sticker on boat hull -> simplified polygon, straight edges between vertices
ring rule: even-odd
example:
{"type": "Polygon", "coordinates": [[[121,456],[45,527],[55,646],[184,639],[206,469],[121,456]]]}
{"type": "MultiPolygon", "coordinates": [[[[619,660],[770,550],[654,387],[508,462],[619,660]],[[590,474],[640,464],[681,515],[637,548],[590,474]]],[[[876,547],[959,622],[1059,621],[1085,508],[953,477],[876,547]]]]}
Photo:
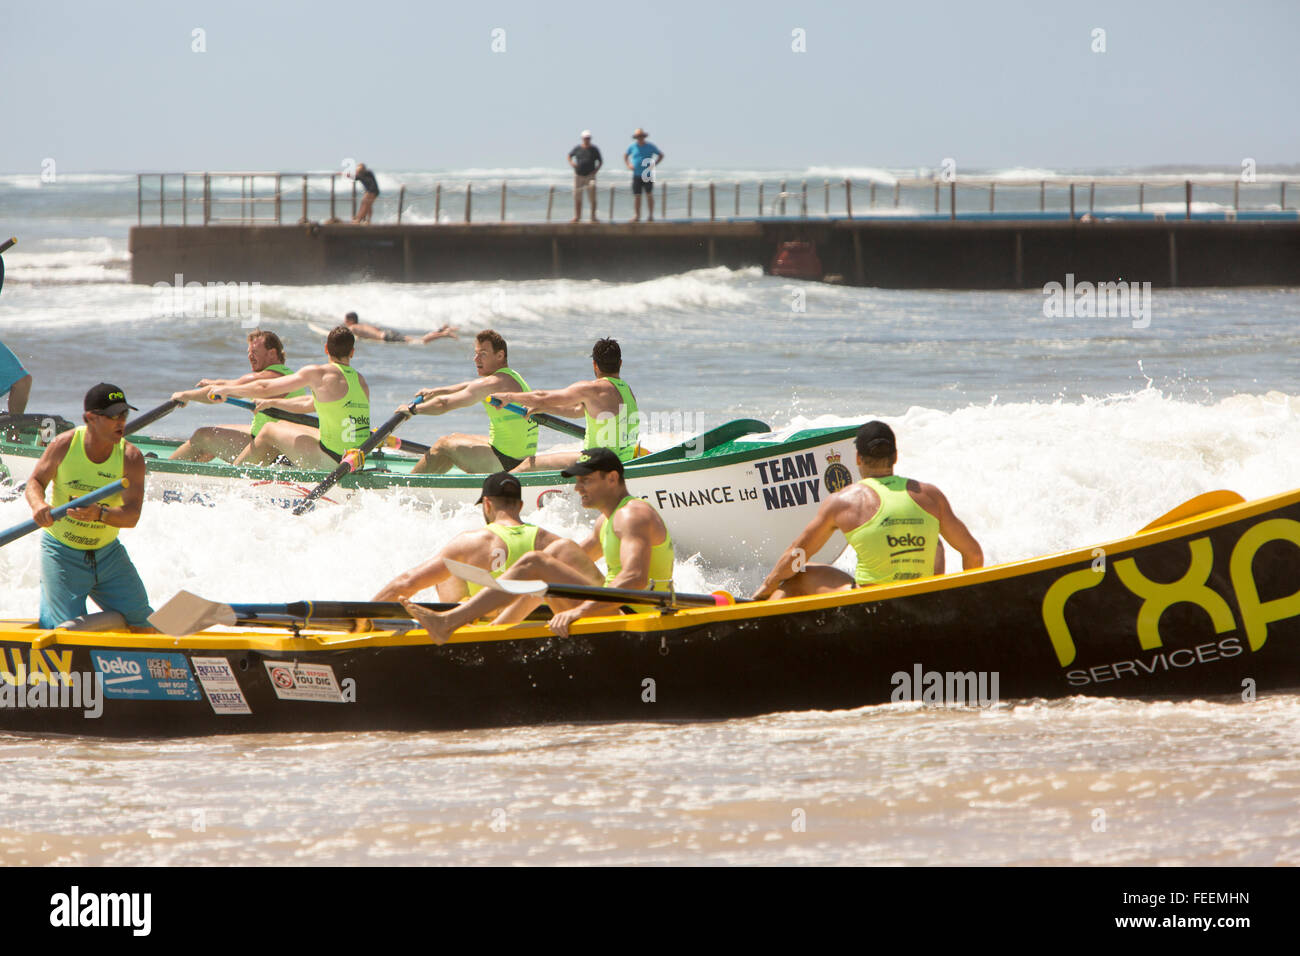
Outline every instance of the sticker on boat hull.
{"type": "Polygon", "coordinates": [[[344,703],[332,666],[282,661],[264,661],[267,673],[277,697],[283,700],[294,700],[344,703]]]}
{"type": "Polygon", "coordinates": [[[159,652],[91,651],[92,660],[97,671],[103,675],[106,699],[196,701],[201,699],[199,689],[192,677],[185,656],[179,653],[159,652]]]}
{"type": "Polygon", "coordinates": [[[227,659],[223,657],[195,657],[190,658],[196,675],[216,715],[228,715],[251,714],[252,712],[239,686],[234,673],[227,659]]]}

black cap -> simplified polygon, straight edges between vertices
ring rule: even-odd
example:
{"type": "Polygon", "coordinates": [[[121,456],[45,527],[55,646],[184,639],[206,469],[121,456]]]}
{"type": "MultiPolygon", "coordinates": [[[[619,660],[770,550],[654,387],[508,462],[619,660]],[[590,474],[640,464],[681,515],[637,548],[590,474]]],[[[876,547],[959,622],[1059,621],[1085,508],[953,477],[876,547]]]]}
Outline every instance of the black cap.
{"type": "Polygon", "coordinates": [[[862,426],[856,434],[855,443],[857,452],[865,458],[878,459],[887,458],[896,452],[896,442],[894,433],[888,425],[880,421],[872,421],[862,426]]]}
{"type": "Polygon", "coordinates": [[[84,410],[109,417],[116,417],[128,409],[135,410],[135,406],[128,405],[123,390],[113,384],[101,383],[92,388],[86,393],[84,401],[84,410]]]}
{"type": "Polygon", "coordinates": [[[484,481],[482,487],[482,493],[475,503],[481,503],[486,496],[522,500],[521,484],[517,477],[507,472],[502,471],[489,475],[484,481]]]}
{"type": "Polygon", "coordinates": [[[623,463],[610,448],[601,447],[584,450],[578,461],[560,473],[565,477],[574,477],[595,472],[606,472],[615,471],[622,477],[624,473],[623,463]]]}

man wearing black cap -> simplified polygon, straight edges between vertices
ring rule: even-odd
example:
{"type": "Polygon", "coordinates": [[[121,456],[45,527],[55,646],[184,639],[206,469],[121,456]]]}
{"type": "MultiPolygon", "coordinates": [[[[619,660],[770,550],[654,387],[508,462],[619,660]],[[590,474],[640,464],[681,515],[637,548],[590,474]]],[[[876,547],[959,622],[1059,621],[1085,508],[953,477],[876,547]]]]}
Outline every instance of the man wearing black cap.
{"type": "MultiPolygon", "coordinates": [[[[622,463],[607,447],[585,450],[580,460],[561,474],[576,478],[575,488],[584,507],[600,511],[602,519],[579,546],[592,561],[604,556],[608,569],[603,581],[606,587],[671,591],[674,556],[672,538],[658,512],[644,500],[628,495],[622,463]]],[[[454,610],[433,614],[404,599],[403,605],[427,631],[435,643],[445,643],[456,629],[516,599],[508,593],[484,589],[454,610]]],[[[542,580],[552,584],[600,584],[600,579],[557,560],[553,555],[534,551],[523,556],[502,578],[542,580]]],[[[559,636],[566,637],[573,622],[584,616],[620,613],[618,603],[589,601],[578,602],[547,596],[546,601],[556,612],[547,626],[559,636]]],[[[538,598],[526,598],[520,606],[530,610],[542,601],[538,598]]],[[[633,613],[655,609],[650,606],[635,605],[625,609],[633,613]]]]}
{"type": "MultiPolygon", "coordinates": [[[[574,542],[535,525],[522,522],[520,516],[523,504],[519,479],[504,471],[486,477],[479,500],[487,527],[481,530],[464,532],[454,538],[430,560],[396,577],[375,595],[373,601],[392,601],[411,597],[426,588],[437,586],[439,598],[447,602],[459,601],[475,594],[480,586],[455,578],[444,564],[448,558],[487,570],[495,577],[500,576],[530,552],[545,552],[559,562],[579,571],[586,580],[599,580],[599,574],[591,560],[574,542]]],[[[504,624],[522,620],[537,605],[536,600],[526,603],[516,602],[499,614],[493,623],[504,624]]]]}
{"type": "Polygon", "coordinates": [[[86,613],[86,598],[91,596],[104,611],[119,612],[133,631],[151,631],[148,618],[152,612],[145,589],[123,545],[117,539],[119,529],[137,525],[144,497],[145,461],[137,447],[123,440],[129,405],[119,387],[102,382],[87,393],[84,402],[84,425],[58,436],[45,450],[26,485],[26,497],[35,522],[46,530],[41,542],[41,602],[39,627],[52,628],[86,613]],[[71,510],[56,522],[51,515],[52,508],[126,477],[129,485],[120,493],[95,504],[71,510]],[[46,486],[54,482],[53,503],[45,502],[46,486]]]}
{"type": "Polygon", "coordinates": [[[884,422],[874,421],[859,428],[855,442],[862,481],[830,495],[753,596],[754,600],[815,594],[919,578],[944,572],[940,535],[962,555],[964,571],[984,565],[982,549],[937,487],[892,474],[898,455],[894,433],[884,422]],[[858,555],[858,564],[852,576],[830,565],[806,563],[806,556],[819,552],[837,530],[842,531],[858,555]]]}

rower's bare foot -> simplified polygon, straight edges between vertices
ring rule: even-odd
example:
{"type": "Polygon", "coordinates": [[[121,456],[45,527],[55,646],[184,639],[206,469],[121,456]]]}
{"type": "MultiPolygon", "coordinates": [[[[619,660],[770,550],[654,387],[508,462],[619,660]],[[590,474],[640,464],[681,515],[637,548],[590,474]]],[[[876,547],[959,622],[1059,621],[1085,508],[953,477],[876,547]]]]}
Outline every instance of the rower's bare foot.
{"type": "Polygon", "coordinates": [[[404,608],[420,626],[427,631],[432,641],[436,644],[445,644],[455,631],[455,627],[450,626],[445,620],[442,614],[432,612],[414,603],[408,598],[401,598],[400,602],[404,608]]]}

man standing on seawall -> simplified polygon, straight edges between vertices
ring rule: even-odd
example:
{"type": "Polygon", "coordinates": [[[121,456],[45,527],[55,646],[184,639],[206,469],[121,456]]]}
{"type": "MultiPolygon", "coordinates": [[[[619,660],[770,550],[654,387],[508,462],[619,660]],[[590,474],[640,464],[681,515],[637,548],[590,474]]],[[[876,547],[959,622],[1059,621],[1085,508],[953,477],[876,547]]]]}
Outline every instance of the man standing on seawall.
{"type": "Polygon", "coordinates": [[[352,176],[363,186],[365,191],[360,204],[357,214],[352,221],[354,224],[365,223],[370,224],[374,203],[380,193],[376,178],[372,170],[368,169],[364,163],[358,163],[352,176]]]}
{"type": "Polygon", "coordinates": [[[143,583],[118,537],[118,529],[135,527],[139,519],[145,490],[145,465],[142,453],[123,438],[129,406],[120,388],[103,382],[87,392],[84,402],[84,425],[58,436],[45,450],[26,485],[26,499],[36,523],[47,530],[41,541],[41,599],[39,627],[49,629],[86,613],[86,597],[92,597],[103,610],[119,612],[133,631],[153,631],[147,619],[152,613],[143,583]],[[98,503],[70,510],[66,516],[54,522],[51,509],[125,477],[129,481],[125,490],[98,503]],[[53,502],[45,501],[46,485],[54,483],[53,502]]]}
{"type": "Polygon", "coordinates": [[[634,143],[630,145],[625,153],[625,164],[633,173],[632,188],[634,199],[634,217],[631,221],[639,221],[641,217],[641,193],[646,193],[648,208],[648,221],[654,221],[654,204],[653,191],[656,167],[662,163],[666,157],[654,144],[648,141],[648,134],[639,127],[633,134],[634,143]]]}
{"type": "Polygon", "coordinates": [[[591,130],[583,130],[581,134],[581,142],[571,150],[568,156],[568,162],[574,170],[574,202],[575,214],[571,222],[576,223],[580,221],[582,213],[582,196],[584,191],[588,193],[591,212],[591,222],[597,222],[596,197],[596,175],[603,163],[603,158],[598,147],[593,145],[591,130]]]}

